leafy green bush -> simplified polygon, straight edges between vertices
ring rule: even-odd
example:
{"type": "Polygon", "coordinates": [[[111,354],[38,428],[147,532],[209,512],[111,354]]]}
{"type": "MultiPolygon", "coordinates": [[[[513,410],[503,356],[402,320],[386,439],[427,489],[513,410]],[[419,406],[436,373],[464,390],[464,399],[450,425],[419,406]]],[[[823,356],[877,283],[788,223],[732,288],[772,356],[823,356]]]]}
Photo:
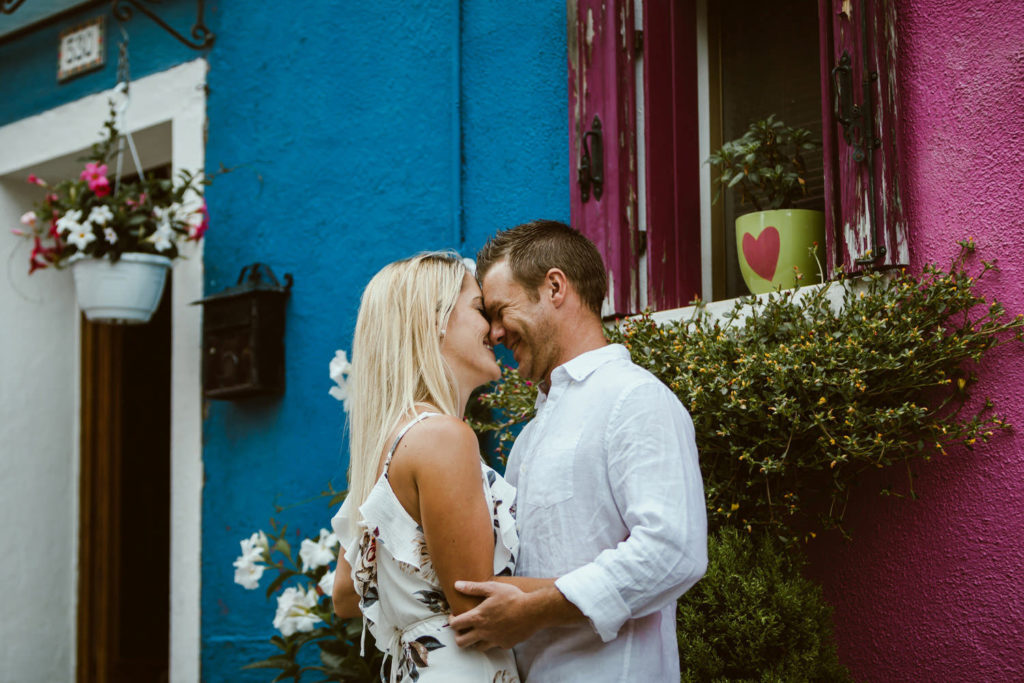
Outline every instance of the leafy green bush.
{"type": "Polygon", "coordinates": [[[824,601],[820,587],[800,575],[800,563],[769,535],[762,534],[755,538],[744,532],[725,527],[709,538],[709,566],[706,576],[679,600],[677,615],[677,634],[683,682],[703,683],[725,681],[742,681],[791,683],[797,681],[847,681],[851,678],[837,658],[831,623],[831,607],[824,601]]]}

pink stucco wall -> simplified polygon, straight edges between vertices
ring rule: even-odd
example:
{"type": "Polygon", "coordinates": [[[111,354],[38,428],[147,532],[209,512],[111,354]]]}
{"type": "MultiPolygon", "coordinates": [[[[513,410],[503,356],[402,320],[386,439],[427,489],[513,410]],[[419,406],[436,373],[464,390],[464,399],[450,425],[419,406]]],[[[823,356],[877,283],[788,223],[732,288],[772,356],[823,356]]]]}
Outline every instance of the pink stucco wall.
{"type": "MultiPolygon", "coordinates": [[[[855,495],[847,511],[853,542],[828,539],[812,548],[812,574],[824,583],[827,597],[833,605],[841,658],[859,681],[1024,681],[1024,350],[1020,344],[993,352],[981,373],[979,392],[989,395],[1017,429],[971,451],[960,451],[916,467],[918,501],[883,498],[864,492],[855,495]]],[[[903,123],[901,153],[905,205],[910,224],[912,263],[916,269],[928,262],[948,264],[958,238],[975,236],[981,258],[997,258],[1001,268],[982,289],[1003,301],[1011,313],[1024,312],[1024,1],[1014,0],[898,0],[898,69],[903,123]]]]}

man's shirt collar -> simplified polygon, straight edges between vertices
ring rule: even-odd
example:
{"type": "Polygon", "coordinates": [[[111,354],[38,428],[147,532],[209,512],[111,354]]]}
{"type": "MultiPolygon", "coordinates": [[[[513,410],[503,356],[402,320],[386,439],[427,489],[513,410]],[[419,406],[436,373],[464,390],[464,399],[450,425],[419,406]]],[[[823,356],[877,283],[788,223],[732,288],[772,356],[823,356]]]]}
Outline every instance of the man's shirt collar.
{"type": "MultiPolygon", "coordinates": [[[[551,376],[551,383],[552,387],[571,381],[582,382],[601,366],[607,363],[617,360],[630,360],[629,352],[625,347],[619,344],[609,344],[581,354],[554,369],[551,376]]],[[[550,393],[550,388],[548,392],[539,391],[537,402],[538,406],[547,399],[546,393],[550,393]]]]}

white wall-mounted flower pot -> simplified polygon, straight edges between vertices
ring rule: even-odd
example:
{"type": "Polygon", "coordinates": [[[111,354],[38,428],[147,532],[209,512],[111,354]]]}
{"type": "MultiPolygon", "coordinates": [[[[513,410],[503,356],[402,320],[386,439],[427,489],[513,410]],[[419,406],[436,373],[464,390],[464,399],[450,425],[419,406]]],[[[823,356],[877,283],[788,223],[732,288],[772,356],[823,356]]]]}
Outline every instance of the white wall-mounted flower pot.
{"type": "Polygon", "coordinates": [[[168,270],[171,266],[171,260],[163,256],[139,253],[124,253],[116,264],[107,259],[84,257],[74,261],[71,265],[79,306],[91,322],[114,324],[140,324],[148,322],[160,302],[168,270]]]}

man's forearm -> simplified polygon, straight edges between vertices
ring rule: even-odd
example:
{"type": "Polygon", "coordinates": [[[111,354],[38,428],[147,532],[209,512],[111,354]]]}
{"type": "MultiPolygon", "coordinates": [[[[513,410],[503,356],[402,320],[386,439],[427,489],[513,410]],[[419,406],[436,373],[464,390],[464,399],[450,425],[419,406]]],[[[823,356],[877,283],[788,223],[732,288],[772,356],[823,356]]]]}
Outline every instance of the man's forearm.
{"type": "Polygon", "coordinates": [[[585,615],[556,588],[552,579],[547,581],[552,581],[549,585],[541,587],[526,594],[529,613],[535,618],[538,625],[538,629],[543,628],[576,624],[586,619],[585,615]]]}

